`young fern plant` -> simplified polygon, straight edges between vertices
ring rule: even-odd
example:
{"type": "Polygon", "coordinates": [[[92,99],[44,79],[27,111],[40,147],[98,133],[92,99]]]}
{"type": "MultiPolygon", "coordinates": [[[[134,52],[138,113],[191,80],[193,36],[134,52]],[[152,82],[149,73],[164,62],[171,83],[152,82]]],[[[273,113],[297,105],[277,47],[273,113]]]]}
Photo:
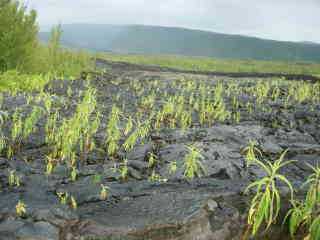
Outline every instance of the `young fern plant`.
{"type": "Polygon", "coordinates": [[[320,239],[320,167],[314,167],[308,164],[307,165],[311,168],[313,172],[308,178],[304,185],[309,185],[309,187],[304,201],[292,201],[292,209],[289,210],[284,220],[288,219],[289,227],[289,231],[292,237],[294,238],[299,229],[303,229],[306,235],[304,239],[309,240],[316,240],[320,239]]]}
{"type": "Polygon", "coordinates": [[[252,183],[246,188],[245,193],[248,193],[249,189],[256,188],[256,193],[251,202],[247,218],[248,226],[244,235],[242,239],[247,239],[251,230],[251,235],[254,236],[257,234],[262,224],[265,224],[265,230],[268,230],[272,224],[276,221],[280,211],[281,199],[279,190],[276,182],[278,181],[282,182],[288,186],[290,190],[291,195],[291,199],[293,199],[293,193],[294,191],[292,186],[285,176],[281,175],[279,172],[280,169],[295,161],[283,161],[287,151],[286,149],[281,155],[273,164],[268,161],[265,163],[256,159],[254,163],[261,167],[267,175],[261,179],[259,179],[252,183]]]}

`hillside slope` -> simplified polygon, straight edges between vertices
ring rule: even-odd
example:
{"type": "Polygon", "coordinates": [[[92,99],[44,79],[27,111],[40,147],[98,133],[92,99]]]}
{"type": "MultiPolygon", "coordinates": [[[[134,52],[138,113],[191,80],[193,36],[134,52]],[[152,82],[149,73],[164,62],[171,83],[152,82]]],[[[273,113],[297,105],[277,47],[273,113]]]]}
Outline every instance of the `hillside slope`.
{"type": "MultiPolygon", "coordinates": [[[[199,56],[221,58],[244,59],[267,60],[298,61],[307,61],[320,62],[320,44],[301,43],[276,41],[236,35],[232,35],[196,30],[177,28],[152,26],[130,25],[116,26],[118,25],[82,24],[62,25],[64,33],[62,41],[64,45],[71,47],[84,48],[96,51],[110,51],[120,53],[159,54],[169,54],[191,56],[199,56]]],[[[49,33],[40,33],[40,40],[47,41],[49,33]]]]}

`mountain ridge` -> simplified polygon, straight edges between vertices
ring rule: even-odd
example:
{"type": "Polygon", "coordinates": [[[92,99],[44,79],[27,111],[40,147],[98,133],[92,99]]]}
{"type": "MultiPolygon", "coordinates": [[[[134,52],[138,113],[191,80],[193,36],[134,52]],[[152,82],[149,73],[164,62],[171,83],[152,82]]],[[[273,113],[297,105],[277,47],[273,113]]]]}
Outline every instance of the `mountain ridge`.
{"type": "MultiPolygon", "coordinates": [[[[272,40],[235,34],[228,34],[177,27],[171,27],[140,25],[133,24],[129,25],[93,24],[66,24],[61,26],[64,33],[62,39],[62,44],[69,47],[79,48],[83,48],[95,51],[109,51],[117,53],[152,54],[169,54],[189,56],[198,56],[219,58],[236,59],[271,60],[294,61],[303,61],[320,62],[320,44],[308,42],[297,42],[272,40]]],[[[41,40],[47,41],[49,37],[49,32],[41,32],[39,36],[41,40]]]]}

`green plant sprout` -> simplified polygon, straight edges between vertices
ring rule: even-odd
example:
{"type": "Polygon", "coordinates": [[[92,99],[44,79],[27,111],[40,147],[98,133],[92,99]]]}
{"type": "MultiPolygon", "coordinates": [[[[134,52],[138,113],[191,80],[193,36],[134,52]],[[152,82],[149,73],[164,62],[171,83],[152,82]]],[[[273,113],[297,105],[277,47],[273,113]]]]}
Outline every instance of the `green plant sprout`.
{"type": "Polygon", "coordinates": [[[254,188],[256,189],[256,193],[251,202],[247,220],[248,224],[244,239],[246,239],[250,231],[252,236],[255,236],[263,223],[265,223],[265,230],[269,229],[272,223],[274,223],[279,215],[281,199],[279,190],[277,186],[276,181],[278,180],[284,183],[289,187],[291,195],[291,199],[293,199],[293,193],[294,191],[291,184],[287,179],[287,178],[279,173],[279,170],[285,166],[295,161],[283,161],[287,151],[286,149],[281,155],[273,164],[266,160],[266,164],[261,161],[256,159],[253,161],[265,171],[267,175],[261,179],[259,179],[252,183],[246,188],[245,193],[247,193],[250,189],[254,188]]]}
{"type": "Polygon", "coordinates": [[[167,182],[167,179],[162,178],[161,175],[156,173],[155,170],[153,170],[151,176],[149,176],[148,180],[151,182],[158,182],[160,183],[167,182]]]}
{"type": "Polygon", "coordinates": [[[76,200],[72,195],[70,198],[70,204],[72,209],[76,210],[78,207],[78,205],[76,200]]]}
{"type": "Polygon", "coordinates": [[[118,149],[118,141],[120,140],[121,134],[118,124],[119,120],[120,110],[115,106],[113,106],[111,112],[108,123],[106,132],[107,138],[106,137],[107,152],[109,156],[114,156],[116,153],[118,149]]]}
{"type": "Polygon", "coordinates": [[[129,116],[128,120],[125,127],[124,134],[126,136],[130,133],[133,128],[133,120],[131,116],[129,116]]]}
{"type": "Polygon", "coordinates": [[[12,116],[12,120],[11,137],[11,144],[9,147],[8,152],[8,156],[9,158],[13,156],[13,154],[17,151],[19,151],[22,139],[23,127],[23,123],[19,108],[17,108],[12,116]]]}
{"type": "Polygon", "coordinates": [[[101,113],[97,112],[93,121],[84,128],[83,129],[82,136],[80,139],[80,146],[81,156],[82,162],[85,162],[87,160],[88,156],[89,153],[95,149],[95,143],[93,140],[94,136],[98,130],[100,125],[100,114],[101,113]]]}
{"type": "Polygon", "coordinates": [[[26,209],[26,205],[23,201],[19,200],[15,208],[16,210],[16,212],[17,216],[22,217],[24,217],[25,216],[27,212],[26,209]]]}
{"type": "Polygon", "coordinates": [[[1,155],[1,154],[5,152],[7,145],[6,137],[3,135],[1,129],[0,132],[0,157],[1,155]]]}
{"type": "Polygon", "coordinates": [[[60,204],[65,205],[66,205],[68,201],[69,195],[67,192],[57,192],[57,195],[59,199],[60,204]]]}
{"type": "Polygon", "coordinates": [[[176,173],[177,169],[177,163],[178,162],[174,161],[170,163],[169,166],[169,174],[172,175],[176,173]]]}
{"type": "Polygon", "coordinates": [[[150,130],[150,119],[142,123],[138,123],[138,125],[136,129],[130,134],[123,144],[123,147],[126,152],[128,152],[132,150],[135,145],[138,141],[138,140],[142,140],[147,137],[148,134],[150,130]]]}
{"type": "Polygon", "coordinates": [[[131,133],[127,139],[125,141],[123,145],[125,151],[128,152],[133,149],[134,146],[137,142],[139,138],[138,130],[137,129],[132,133],[131,133]]]}
{"type": "Polygon", "coordinates": [[[190,111],[182,111],[180,115],[180,124],[182,129],[185,130],[189,128],[191,126],[192,122],[192,115],[190,111]]]}
{"type": "Polygon", "coordinates": [[[94,174],[92,177],[92,182],[95,184],[101,183],[102,179],[102,175],[98,174],[94,174]]]}
{"type": "Polygon", "coordinates": [[[290,235],[294,238],[296,233],[300,229],[306,229],[306,235],[304,239],[311,240],[318,240],[320,237],[320,191],[320,168],[311,166],[312,165],[306,164],[311,168],[313,172],[308,178],[302,187],[308,185],[309,187],[304,201],[297,201],[295,200],[291,201],[292,207],[288,212],[284,220],[288,219],[290,235]]]}
{"type": "Polygon", "coordinates": [[[125,158],[124,162],[120,168],[120,171],[121,179],[125,181],[127,179],[128,175],[128,162],[125,158]]]}
{"type": "Polygon", "coordinates": [[[205,175],[206,171],[201,161],[202,158],[203,160],[203,156],[200,153],[198,149],[194,146],[187,146],[189,153],[185,156],[184,163],[184,177],[190,180],[191,180],[195,177],[201,177],[204,173],[205,175]]]}
{"type": "Polygon", "coordinates": [[[100,195],[99,196],[101,201],[103,201],[107,199],[108,197],[110,188],[109,187],[102,184],[101,185],[100,195]]]}
{"type": "Polygon", "coordinates": [[[34,107],[30,115],[25,120],[23,128],[23,132],[22,135],[25,140],[29,135],[35,131],[35,126],[37,122],[38,122],[42,115],[42,111],[41,108],[37,107],[34,107]]]}
{"type": "Polygon", "coordinates": [[[58,138],[57,134],[58,128],[57,123],[59,118],[59,114],[57,110],[55,113],[49,115],[49,116],[46,123],[45,128],[46,135],[45,138],[46,138],[45,140],[47,144],[52,146],[53,145],[58,141],[57,136],[58,138]]]}
{"type": "Polygon", "coordinates": [[[71,181],[75,182],[77,180],[78,172],[76,168],[74,167],[73,166],[70,174],[70,177],[71,181]]]}
{"type": "Polygon", "coordinates": [[[148,159],[148,167],[151,168],[155,167],[155,166],[157,163],[157,157],[154,153],[150,153],[148,159]]]}
{"type": "Polygon", "coordinates": [[[50,94],[48,94],[44,93],[43,95],[42,93],[42,97],[44,104],[47,114],[50,114],[52,107],[52,98],[50,94]]]}
{"type": "Polygon", "coordinates": [[[243,152],[245,152],[246,165],[246,169],[247,168],[257,160],[262,157],[262,153],[257,146],[257,142],[252,140],[249,140],[249,145],[247,147],[243,149],[243,152]]]}
{"type": "Polygon", "coordinates": [[[16,176],[16,172],[13,170],[12,170],[9,172],[8,181],[10,187],[15,187],[13,186],[19,187],[20,185],[20,178],[17,174],[16,176]]]}
{"type": "Polygon", "coordinates": [[[47,159],[46,168],[46,175],[51,175],[53,173],[55,165],[55,161],[51,156],[47,156],[46,159],[47,159]]]}

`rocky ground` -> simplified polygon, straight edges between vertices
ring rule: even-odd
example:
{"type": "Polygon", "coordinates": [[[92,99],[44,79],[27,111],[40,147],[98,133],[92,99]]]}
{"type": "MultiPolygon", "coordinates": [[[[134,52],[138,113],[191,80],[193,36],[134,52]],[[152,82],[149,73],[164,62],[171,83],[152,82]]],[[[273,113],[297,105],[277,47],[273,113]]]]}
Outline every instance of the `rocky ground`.
{"type": "MultiPolygon", "coordinates": [[[[252,100],[251,96],[243,92],[238,94],[240,119],[235,120],[231,118],[208,125],[193,121],[190,128],[164,127],[159,130],[151,130],[146,138],[128,152],[120,148],[116,158],[112,158],[104,152],[105,129],[113,103],[125,103],[122,109],[126,116],[147,115],[148,111],[144,108],[141,113],[137,105],[141,98],[140,89],[144,94],[158,88],[155,93],[165,92],[174,96],[177,90],[173,82],[177,82],[181,79],[187,79],[213,87],[218,81],[235,82],[239,85],[234,89],[250,84],[254,81],[274,81],[268,78],[256,79],[219,77],[202,74],[178,73],[127,68],[100,62],[99,67],[107,68],[105,72],[94,74],[90,84],[97,89],[97,99],[101,118],[101,125],[94,138],[97,148],[90,153],[85,164],[80,164],[77,171],[77,181],[71,181],[67,164],[58,164],[50,175],[45,174],[46,160],[50,146],[46,145],[44,128],[46,117],[41,118],[37,123],[37,130],[22,142],[21,150],[10,159],[3,153],[0,159],[0,239],[61,240],[95,239],[206,240],[240,239],[246,225],[246,212],[250,203],[250,196],[243,194],[245,188],[252,181],[266,174],[256,166],[246,167],[243,151],[250,140],[255,140],[266,159],[275,160],[284,150],[289,149],[286,159],[298,160],[281,171],[297,189],[311,172],[305,163],[315,165],[320,155],[320,107],[318,99],[310,98],[284,106],[284,97],[288,87],[281,85],[279,98],[272,101],[265,99],[262,104],[267,110],[260,110],[253,101],[253,111],[250,115],[245,109],[245,103],[252,100]],[[203,157],[202,163],[206,171],[200,178],[186,179],[184,175],[183,162],[190,144],[197,146],[203,157]],[[74,209],[68,204],[62,204],[56,194],[63,192],[76,199],[78,208],[74,209]],[[121,172],[114,170],[122,159],[127,159],[128,174],[125,179],[121,178],[121,172]],[[26,214],[19,218],[16,213],[16,205],[20,199],[26,204],[26,214]],[[19,186],[9,186],[10,171],[19,176],[20,182],[19,186]],[[155,154],[157,163],[151,170],[147,160],[151,153],[155,154]],[[101,199],[101,184],[109,187],[107,199],[101,199]],[[168,170],[174,160],[177,164],[177,171],[173,174],[168,170]],[[157,173],[157,179],[149,179],[153,172],[157,173]]],[[[54,81],[46,87],[45,92],[52,96],[53,107],[59,108],[63,117],[70,117],[78,104],[79,94],[86,89],[86,80],[54,81]]],[[[0,116],[11,115],[18,106],[24,114],[30,112],[30,103],[26,94],[9,95],[7,92],[2,98],[0,116]]],[[[285,230],[275,227],[266,234],[260,235],[256,239],[289,239],[285,230]]],[[[8,120],[2,122],[4,134],[9,137],[12,123],[8,120]]],[[[232,97],[224,99],[231,113],[232,97]]],[[[284,199],[289,191],[285,186],[280,185],[284,199]]],[[[126,140],[123,135],[119,142],[119,146],[126,140]]],[[[38,93],[31,93],[35,99],[38,93]]],[[[166,99],[165,95],[157,102],[166,99]]]]}

